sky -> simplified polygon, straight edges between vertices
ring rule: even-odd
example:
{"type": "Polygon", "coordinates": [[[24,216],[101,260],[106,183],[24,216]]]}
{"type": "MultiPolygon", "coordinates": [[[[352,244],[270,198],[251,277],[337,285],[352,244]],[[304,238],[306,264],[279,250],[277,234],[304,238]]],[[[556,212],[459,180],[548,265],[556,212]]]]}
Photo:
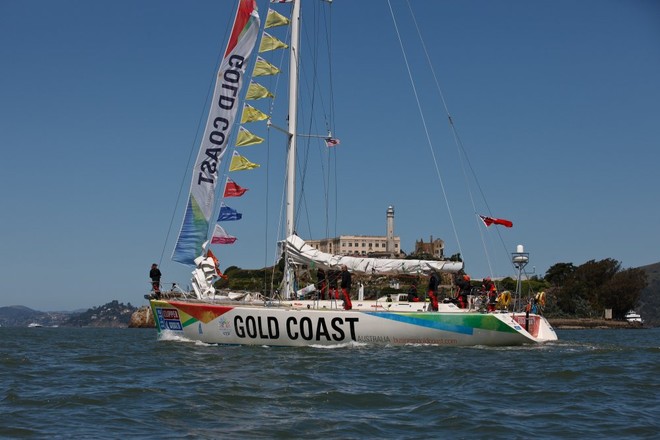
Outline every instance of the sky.
{"type": "MultiPolygon", "coordinates": [[[[407,5],[402,0],[360,2],[336,0],[329,6],[305,2],[304,19],[331,19],[330,31],[303,31],[303,41],[331,41],[331,61],[317,71],[318,79],[332,79],[331,98],[317,96],[313,109],[327,108],[326,119],[301,122],[300,133],[326,134],[325,121],[342,144],[329,151],[316,138],[306,138],[302,157],[325,165],[307,170],[297,232],[304,238],[344,235],[385,235],[385,214],[389,204],[395,207],[395,230],[404,251],[413,251],[416,239],[443,238],[446,256],[461,252],[471,277],[514,275],[509,259],[520,243],[531,256],[527,272],[542,276],[552,264],[615,258],[625,269],[660,262],[660,134],[660,3],[653,1],[569,0],[528,2],[522,0],[410,1],[425,46],[420,45],[407,5]],[[510,219],[514,228],[479,225],[477,213],[510,219]],[[462,151],[457,145],[431,71],[435,75],[460,138],[462,151]]],[[[152,262],[160,263],[164,281],[188,285],[191,268],[170,261],[190,183],[190,157],[197,154],[200,125],[206,117],[208,95],[236,8],[234,1],[81,1],[0,0],[0,306],[21,305],[44,311],[87,309],[114,300],[141,306],[149,289],[148,271],[152,262]]],[[[234,245],[213,247],[222,267],[260,268],[272,264],[279,227],[285,143],[277,131],[252,130],[267,135],[267,143],[238,150],[261,168],[229,175],[249,190],[244,197],[224,201],[244,215],[243,220],[224,226],[238,240],[234,245]]],[[[266,80],[278,91],[276,103],[285,102],[284,80],[266,80]]],[[[285,125],[285,116],[274,114],[273,124],[285,125]]],[[[309,87],[312,69],[305,71],[304,87],[309,87]]],[[[263,17],[269,4],[258,0],[263,17]]],[[[277,7],[286,16],[288,5],[277,7]]]]}

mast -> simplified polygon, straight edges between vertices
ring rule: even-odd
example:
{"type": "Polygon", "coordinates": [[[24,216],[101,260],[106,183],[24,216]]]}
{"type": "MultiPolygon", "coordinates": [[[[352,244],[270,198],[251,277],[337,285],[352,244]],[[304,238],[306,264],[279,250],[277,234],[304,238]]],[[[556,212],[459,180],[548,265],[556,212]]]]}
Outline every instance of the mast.
{"type": "MultiPolygon", "coordinates": [[[[286,199],[286,236],[288,237],[294,234],[295,216],[294,208],[295,206],[296,156],[297,138],[296,139],[297,127],[297,110],[299,57],[300,9],[300,0],[293,0],[290,54],[289,103],[288,116],[289,120],[288,131],[289,140],[288,145],[286,186],[287,190],[286,199]]],[[[293,271],[285,254],[285,286],[284,298],[288,299],[293,290],[293,271]]]]}

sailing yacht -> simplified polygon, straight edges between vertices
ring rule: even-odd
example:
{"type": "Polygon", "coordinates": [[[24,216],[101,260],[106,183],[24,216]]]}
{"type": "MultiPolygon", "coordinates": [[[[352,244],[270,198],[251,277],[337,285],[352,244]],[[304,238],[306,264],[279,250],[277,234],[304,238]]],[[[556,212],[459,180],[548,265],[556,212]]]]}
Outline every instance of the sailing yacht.
{"type": "MultiPolygon", "coordinates": [[[[434,273],[451,275],[459,273],[464,265],[459,261],[417,260],[338,255],[322,252],[310,246],[295,232],[296,174],[298,95],[301,1],[274,2],[290,11],[289,17],[270,9],[265,24],[291,26],[289,46],[262,30],[255,0],[240,0],[224,58],[220,66],[205,131],[193,172],[191,187],[184,219],[173,255],[173,260],[193,266],[191,291],[149,298],[159,334],[173,333],[192,340],[221,344],[287,346],[319,346],[353,344],[397,345],[418,344],[440,346],[492,345],[516,345],[557,340],[556,334],[544,316],[528,311],[516,312],[503,308],[494,312],[460,307],[451,302],[438,304],[437,310],[431,310],[430,303],[409,301],[407,295],[386,296],[373,300],[355,300],[351,309],[346,310],[341,299],[310,297],[318,286],[296,290],[296,270],[311,268],[334,272],[344,265],[350,273],[365,276],[392,276],[411,275],[427,277],[434,273]],[[248,66],[255,66],[252,77],[279,69],[260,57],[252,61],[252,51],[260,39],[260,48],[289,48],[289,80],[288,125],[284,130],[287,142],[285,220],[286,237],[278,244],[285,267],[280,288],[271,292],[235,292],[216,289],[215,282],[222,276],[215,256],[210,248],[214,244],[229,244],[236,240],[217,223],[211,227],[216,209],[216,192],[221,162],[228,148],[239,110],[243,110],[240,122],[269,118],[240,100],[248,66]]],[[[258,166],[234,151],[231,157],[230,169],[246,170],[258,166]]],[[[241,195],[246,191],[233,181],[227,178],[222,197],[241,195]]],[[[235,219],[241,215],[221,202],[218,219],[235,219]]],[[[268,96],[269,92],[252,81],[245,96],[268,96]]],[[[241,126],[236,136],[238,143],[253,142],[255,136],[241,126]]],[[[327,146],[336,145],[339,141],[327,134],[327,146]]]]}

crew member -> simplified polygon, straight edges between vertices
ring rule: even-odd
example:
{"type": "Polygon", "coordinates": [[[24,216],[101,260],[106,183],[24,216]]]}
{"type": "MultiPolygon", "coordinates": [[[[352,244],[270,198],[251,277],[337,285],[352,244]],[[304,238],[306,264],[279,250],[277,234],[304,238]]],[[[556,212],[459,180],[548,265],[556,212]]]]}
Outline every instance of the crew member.
{"type": "Polygon", "coordinates": [[[158,265],[154,262],[151,267],[149,275],[152,281],[152,287],[154,294],[157,299],[160,299],[161,294],[160,289],[161,271],[158,269],[158,265]]]}
{"type": "Polygon", "coordinates": [[[438,296],[437,296],[440,279],[435,269],[431,274],[429,281],[428,288],[428,293],[430,300],[430,310],[434,311],[438,311],[438,296]]]}
{"type": "Polygon", "coordinates": [[[467,299],[469,292],[470,294],[471,288],[470,278],[466,273],[455,282],[459,290],[458,293],[458,302],[460,308],[467,308],[467,299]]]}
{"type": "Polygon", "coordinates": [[[494,283],[489,276],[483,280],[482,289],[487,296],[488,301],[487,308],[488,311],[495,311],[496,307],[497,292],[496,287],[494,283]]]}
{"type": "Polygon", "coordinates": [[[419,301],[416,282],[415,284],[414,281],[408,291],[408,302],[417,302],[419,301]]]}
{"type": "Polygon", "coordinates": [[[341,270],[340,287],[343,295],[344,303],[344,310],[352,310],[352,305],[350,297],[351,281],[351,275],[348,270],[346,264],[341,266],[342,272],[341,270]]]}
{"type": "Polygon", "coordinates": [[[319,295],[319,299],[324,300],[326,299],[327,288],[326,279],[326,274],[324,270],[320,268],[317,271],[317,289],[318,289],[320,293],[319,295]]]}
{"type": "Polygon", "coordinates": [[[339,299],[338,290],[338,279],[340,272],[333,270],[329,270],[327,273],[329,285],[329,299],[339,299]]]}

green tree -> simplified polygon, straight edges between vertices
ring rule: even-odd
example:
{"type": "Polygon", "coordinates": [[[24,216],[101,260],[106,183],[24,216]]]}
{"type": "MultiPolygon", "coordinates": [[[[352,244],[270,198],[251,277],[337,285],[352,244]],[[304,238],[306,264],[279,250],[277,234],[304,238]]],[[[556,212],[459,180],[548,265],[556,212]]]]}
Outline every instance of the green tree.
{"type": "Polygon", "coordinates": [[[555,286],[551,289],[559,314],[581,317],[597,317],[602,316],[605,308],[613,308],[614,318],[622,318],[628,309],[633,308],[638,301],[642,290],[646,285],[646,278],[642,270],[636,269],[621,270],[621,264],[616,260],[609,258],[599,261],[591,260],[576,268],[570,263],[560,263],[551,267],[545,279],[555,286]]]}
{"type": "Polygon", "coordinates": [[[641,293],[647,284],[647,275],[643,269],[628,269],[617,273],[607,282],[602,286],[599,295],[599,303],[604,308],[611,308],[613,312],[613,318],[618,319],[623,319],[626,312],[631,309],[635,308],[640,299],[641,293]]]}
{"type": "Polygon", "coordinates": [[[501,291],[508,290],[512,292],[514,292],[516,288],[517,282],[517,281],[510,277],[506,277],[498,282],[498,289],[501,291]]]}
{"type": "Polygon", "coordinates": [[[550,267],[545,275],[544,279],[551,284],[556,287],[562,285],[576,270],[575,266],[571,263],[557,263],[550,267]]]}

